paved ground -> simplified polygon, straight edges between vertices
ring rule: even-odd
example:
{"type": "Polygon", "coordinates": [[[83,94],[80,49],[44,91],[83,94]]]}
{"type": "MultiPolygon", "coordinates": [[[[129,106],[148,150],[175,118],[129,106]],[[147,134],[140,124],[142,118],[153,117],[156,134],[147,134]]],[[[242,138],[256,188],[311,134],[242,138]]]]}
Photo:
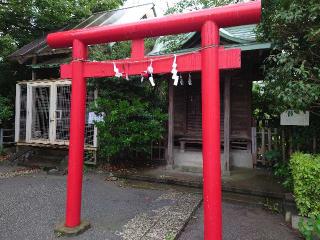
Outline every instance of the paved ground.
{"type": "MultiPolygon", "coordinates": [[[[230,191],[231,189],[235,189],[247,192],[253,192],[264,195],[281,196],[285,193],[283,186],[275,179],[270,171],[263,169],[231,168],[231,176],[222,176],[222,186],[223,190],[230,191]]],[[[124,173],[117,174],[121,176],[121,175],[131,179],[138,179],[148,181],[152,181],[166,183],[172,183],[176,182],[182,185],[189,186],[201,187],[203,182],[202,173],[183,172],[179,170],[175,169],[168,169],[164,166],[157,166],[159,167],[147,168],[133,169],[124,173]]]]}
{"type": "MultiPolygon", "coordinates": [[[[223,203],[223,239],[226,240],[296,240],[300,239],[297,234],[290,229],[283,221],[283,217],[278,214],[273,214],[260,208],[252,207],[248,207],[241,205],[237,205],[229,203],[223,203]]],[[[180,236],[179,240],[203,240],[203,209],[201,206],[197,211],[189,223],[180,236]]]]}
{"type": "MultiPolygon", "coordinates": [[[[171,186],[139,182],[105,181],[105,176],[97,174],[86,174],[84,181],[83,218],[91,222],[94,227],[76,238],[61,238],[59,239],[130,240],[172,239],[170,235],[163,235],[163,230],[176,230],[180,228],[188,217],[190,210],[195,208],[200,198],[195,189],[175,188],[171,186]]],[[[9,174],[7,178],[0,178],[0,239],[13,240],[36,240],[57,239],[53,232],[55,225],[63,220],[65,203],[65,176],[53,176],[40,172],[32,172],[22,177],[15,174],[9,174]]],[[[249,208],[225,202],[224,207],[224,240],[243,239],[250,240],[257,239],[274,240],[272,239],[293,240],[297,239],[290,229],[285,226],[280,216],[269,213],[257,208],[249,208]]],[[[190,222],[180,238],[193,240],[203,239],[202,220],[202,209],[200,208],[190,222]]],[[[11,169],[0,167],[0,173],[5,173],[11,169]]]]}

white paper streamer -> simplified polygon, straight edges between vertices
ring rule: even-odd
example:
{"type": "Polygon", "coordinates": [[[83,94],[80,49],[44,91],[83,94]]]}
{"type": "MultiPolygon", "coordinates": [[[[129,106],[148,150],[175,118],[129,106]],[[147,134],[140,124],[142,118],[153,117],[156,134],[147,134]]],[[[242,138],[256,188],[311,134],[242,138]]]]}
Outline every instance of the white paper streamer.
{"type": "Polygon", "coordinates": [[[117,67],[115,63],[113,63],[114,70],[115,74],[115,77],[119,77],[118,78],[122,77],[122,73],[120,73],[118,68],[117,67]]]}
{"type": "Polygon", "coordinates": [[[192,85],[192,81],[191,74],[189,72],[188,81],[188,85],[191,86],[192,85]]]}
{"type": "Polygon", "coordinates": [[[181,74],[180,75],[180,83],[183,87],[184,83],[184,80],[181,74]]]}
{"type": "Polygon", "coordinates": [[[154,88],[155,84],[153,76],[153,72],[152,59],[150,63],[150,64],[147,69],[147,72],[150,74],[149,79],[150,83],[154,88]]]}
{"type": "Polygon", "coordinates": [[[172,72],[171,70],[172,76],[173,81],[174,79],[174,85],[177,86],[179,81],[179,76],[177,75],[178,71],[177,70],[176,55],[174,53],[174,58],[172,66],[172,72]]]}

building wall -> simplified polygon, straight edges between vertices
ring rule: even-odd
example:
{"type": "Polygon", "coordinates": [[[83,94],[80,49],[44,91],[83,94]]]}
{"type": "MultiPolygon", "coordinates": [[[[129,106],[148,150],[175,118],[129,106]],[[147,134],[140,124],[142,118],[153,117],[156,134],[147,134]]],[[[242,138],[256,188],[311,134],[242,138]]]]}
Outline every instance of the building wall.
{"type": "MultiPolygon", "coordinates": [[[[202,132],[201,127],[201,82],[200,75],[194,75],[191,87],[185,83],[183,86],[180,85],[174,88],[174,124],[175,154],[174,158],[176,164],[182,166],[183,162],[195,164],[202,165],[201,144],[186,144],[186,151],[182,152],[178,149],[179,145],[179,139],[184,137],[191,138],[201,139],[202,132]]],[[[230,119],[231,117],[230,140],[231,144],[230,149],[230,160],[231,166],[246,167],[252,167],[251,144],[251,125],[252,113],[251,100],[252,96],[251,92],[252,84],[250,76],[240,72],[231,78],[230,96],[231,108],[230,119]]],[[[221,104],[220,108],[221,120],[221,131],[222,151],[223,153],[224,113],[224,104],[223,100],[224,86],[223,82],[224,76],[222,74],[220,86],[221,104]]]]}
{"type": "MultiPolygon", "coordinates": [[[[174,88],[174,134],[176,138],[183,136],[201,136],[201,82],[200,78],[195,78],[192,82],[191,86],[185,84],[182,86],[180,85],[174,88]]],[[[231,139],[244,139],[251,140],[251,120],[252,116],[251,103],[251,90],[252,84],[248,77],[232,77],[231,82],[231,139]]],[[[220,96],[221,102],[221,136],[223,136],[224,105],[223,100],[223,79],[220,84],[221,86],[220,96]]]]}

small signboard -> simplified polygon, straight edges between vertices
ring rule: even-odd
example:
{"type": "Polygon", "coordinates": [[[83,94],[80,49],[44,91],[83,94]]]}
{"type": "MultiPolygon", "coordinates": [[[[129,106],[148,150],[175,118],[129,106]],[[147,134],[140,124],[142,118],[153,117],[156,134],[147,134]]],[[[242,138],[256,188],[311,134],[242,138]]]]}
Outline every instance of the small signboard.
{"type": "Polygon", "coordinates": [[[309,111],[304,112],[302,111],[301,111],[297,113],[293,110],[288,110],[284,112],[283,112],[280,117],[280,125],[284,125],[299,126],[309,126],[309,111]]]}
{"type": "Polygon", "coordinates": [[[96,112],[89,112],[88,117],[88,124],[94,124],[95,122],[99,122],[103,121],[104,113],[96,114],[94,113],[96,112]]]}

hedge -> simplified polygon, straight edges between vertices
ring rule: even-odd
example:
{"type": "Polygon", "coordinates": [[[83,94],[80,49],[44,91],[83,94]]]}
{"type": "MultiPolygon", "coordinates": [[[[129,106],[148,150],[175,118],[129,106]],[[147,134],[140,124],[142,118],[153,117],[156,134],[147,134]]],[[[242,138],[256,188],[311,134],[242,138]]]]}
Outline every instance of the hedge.
{"type": "Polygon", "coordinates": [[[290,161],[290,165],[292,173],[294,185],[294,194],[298,210],[302,216],[309,217],[316,217],[320,215],[320,155],[314,155],[297,152],[292,155],[290,161]]]}

